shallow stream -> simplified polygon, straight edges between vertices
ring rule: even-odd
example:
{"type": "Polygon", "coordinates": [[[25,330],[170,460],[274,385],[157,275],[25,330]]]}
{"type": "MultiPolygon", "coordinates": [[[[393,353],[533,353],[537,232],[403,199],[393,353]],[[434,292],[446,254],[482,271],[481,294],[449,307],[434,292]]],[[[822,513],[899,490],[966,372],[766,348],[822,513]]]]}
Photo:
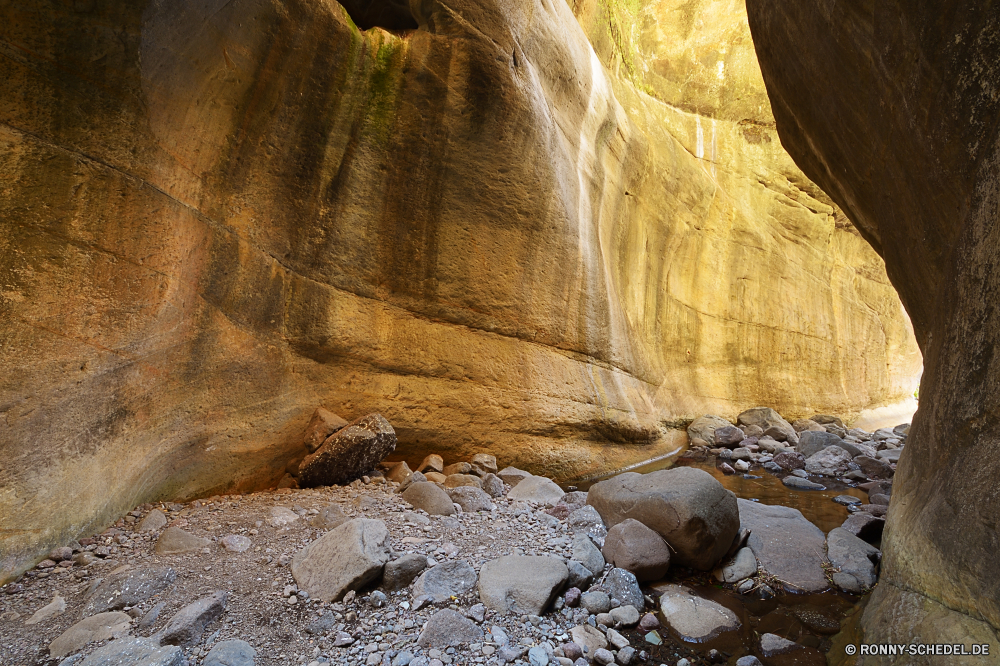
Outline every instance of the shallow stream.
{"type": "MultiPolygon", "coordinates": [[[[623,632],[634,646],[641,646],[656,660],[672,666],[681,658],[687,658],[693,664],[709,664],[707,653],[714,648],[727,657],[723,663],[733,664],[739,656],[754,654],[769,666],[842,664],[845,656],[839,653],[846,642],[855,642],[856,615],[863,609],[862,597],[832,590],[816,594],[782,594],[767,600],[740,594],[716,581],[712,574],[672,567],[666,579],[643,587],[645,593],[657,599],[657,588],[663,583],[681,583],[693,589],[698,595],[716,602],[736,612],[742,627],[700,644],[683,641],[665,625],[657,631],[664,642],[660,646],[649,645],[641,631],[623,632]],[[758,650],[760,635],[771,632],[810,648],[766,659],[758,650]],[[841,630],[850,635],[838,636],[834,650],[834,634],[841,630]]],[[[740,498],[796,508],[825,533],[841,525],[849,514],[847,508],[832,501],[838,495],[851,495],[867,501],[867,492],[830,479],[824,481],[827,491],[799,491],[784,486],[779,478],[759,468],[747,474],[726,475],[716,468],[713,455],[706,460],[659,461],[630,471],[646,473],[669,467],[673,464],[696,467],[711,474],[740,498]]],[[[583,491],[598,481],[594,480],[579,487],[583,491]]]]}

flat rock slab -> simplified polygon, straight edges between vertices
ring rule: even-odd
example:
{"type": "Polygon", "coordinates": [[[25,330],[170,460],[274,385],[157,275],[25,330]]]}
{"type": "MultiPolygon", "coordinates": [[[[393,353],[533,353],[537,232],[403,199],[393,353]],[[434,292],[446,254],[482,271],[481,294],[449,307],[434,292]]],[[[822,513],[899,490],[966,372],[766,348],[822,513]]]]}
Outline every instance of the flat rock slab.
{"type": "Polygon", "coordinates": [[[481,601],[495,612],[534,615],[542,615],[562,589],[569,576],[569,571],[561,559],[543,556],[527,556],[509,555],[487,562],[480,569],[479,591],[481,601]]]}
{"type": "Polygon", "coordinates": [[[804,646],[774,634],[766,633],[761,636],[761,651],[765,657],[772,657],[803,649],[804,646]]]}
{"type": "Polygon", "coordinates": [[[202,663],[202,666],[254,666],[256,651],[250,644],[242,640],[232,639],[217,643],[209,652],[202,663]]]}
{"type": "Polygon", "coordinates": [[[670,584],[664,588],[660,600],[660,608],[669,626],[686,641],[701,642],[708,640],[726,631],[731,631],[739,628],[741,624],[736,614],[729,609],[719,604],[697,596],[689,589],[683,586],[670,584]]]}
{"type": "Polygon", "coordinates": [[[65,600],[60,595],[56,594],[50,603],[38,609],[29,619],[25,621],[25,625],[34,625],[45,621],[64,612],[66,608],[65,600]]]}
{"type": "Polygon", "coordinates": [[[729,550],[740,526],[740,518],[735,496],[710,474],[702,470],[689,467],[680,467],[643,474],[628,472],[595,484],[588,493],[588,504],[595,507],[609,528],[629,518],[639,521],[662,536],[672,549],[672,560],[676,563],[704,571],[711,570],[729,550]]]}
{"type": "Polygon", "coordinates": [[[781,480],[783,484],[788,487],[799,490],[826,490],[825,486],[794,475],[790,475],[781,480]]]}
{"type": "Polygon", "coordinates": [[[551,480],[545,477],[531,476],[519,482],[508,494],[508,498],[513,501],[526,501],[549,506],[555,506],[566,492],[551,480]]]}
{"type": "Polygon", "coordinates": [[[183,666],[187,664],[183,650],[175,646],[167,646],[161,647],[155,640],[146,638],[133,638],[129,637],[116,640],[99,648],[81,662],[79,666],[183,666]]]}
{"type": "Polygon", "coordinates": [[[283,527],[299,520],[299,515],[294,512],[289,508],[281,506],[270,507],[267,523],[274,527],[283,527]]]}
{"type": "Polygon", "coordinates": [[[444,648],[473,642],[481,640],[484,636],[482,629],[473,622],[462,615],[450,609],[442,609],[430,617],[418,638],[417,642],[421,647],[434,648],[444,648]]]}
{"type": "Polygon", "coordinates": [[[144,567],[139,569],[122,572],[105,581],[98,587],[90,601],[84,608],[83,615],[87,615],[122,609],[136,605],[169,587],[176,580],[176,570],[168,567],[144,567]]]}
{"type": "Polygon", "coordinates": [[[335,529],[349,520],[349,518],[338,504],[331,504],[322,509],[314,516],[310,520],[310,524],[315,528],[328,530],[335,529]]]}
{"type": "Polygon", "coordinates": [[[759,562],[760,567],[793,589],[808,592],[818,592],[829,587],[824,572],[826,538],[822,531],[803,517],[800,511],[786,507],[769,505],[738,499],[742,528],[750,530],[748,544],[759,562]]]}
{"type": "Polygon", "coordinates": [[[196,551],[209,546],[212,542],[208,539],[198,537],[185,531],[178,527],[170,527],[163,531],[157,540],[155,547],[155,552],[160,555],[166,555],[181,554],[189,552],[196,551]]]}
{"type": "Polygon", "coordinates": [[[225,610],[227,601],[227,591],[217,591],[212,594],[202,598],[186,606],[176,613],[168,622],[161,634],[161,643],[183,647],[191,647],[199,643],[206,627],[220,617],[225,610]]]}
{"type": "Polygon", "coordinates": [[[132,618],[125,613],[117,612],[105,612],[88,617],[73,625],[50,643],[49,648],[50,655],[54,658],[59,659],[78,650],[90,642],[103,641],[128,632],[132,618]]]}
{"type": "Polygon", "coordinates": [[[292,574],[298,586],[315,598],[328,602],[337,601],[350,590],[356,590],[379,576],[391,553],[388,530],[382,520],[356,519],[347,522],[331,531],[297,553],[291,563],[292,574]]]}
{"type": "Polygon", "coordinates": [[[348,425],[347,421],[341,417],[321,407],[318,407],[307,425],[303,439],[303,443],[309,453],[313,453],[332,435],[348,425]]]}
{"type": "Polygon", "coordinates": [[[313,453],[305,458],[299,466],[298,481],[301,487],[345,484],[371,470],[396,448],[397,441],[396,434],[387,420],[379,414],[370,414],[355,421],[333,434],[313,453]]]}
{"type": "Polygon", "coordinates": [[[420,509],[431,515],[453,515],[455,511],[451,497],[438,484],[428,481],[411,483],[402,494],[402,498],[416,509],[420,509]]]}
{"type": "Polygon", "coordinates": [[[414,598],[424,596],[428,597],[435,603],[442,603],[471,589],[475,586],[477,575],[474,569],[468,561],[458,560],[437,565],[423,572],[413,585],[412,594],[414,598]]]}
{"type": "Polygon", "coordinates": [[[862,589],[872,588],[877,580],[876,570],[881,558],[881,552],[844,528],[836,528],[829,533],[827,540],[828,557],[832,565],[837,568],[844,574],[851,574],[858,582],[862,589]]]}

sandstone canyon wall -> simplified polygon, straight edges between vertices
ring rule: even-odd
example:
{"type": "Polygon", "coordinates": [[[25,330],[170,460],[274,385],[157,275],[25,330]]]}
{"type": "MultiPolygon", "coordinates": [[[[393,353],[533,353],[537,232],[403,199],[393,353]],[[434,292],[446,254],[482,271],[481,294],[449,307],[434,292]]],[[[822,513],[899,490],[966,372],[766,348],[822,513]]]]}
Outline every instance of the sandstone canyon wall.
{"type": "MultiPolygon", "coordinates": [[[[448,456],[484,450],[509,463],[567,478],[671,452],[686,441],[677,424],[706,412],[734,413],[757,404],[773,405],[792,417],[818,410],[849,414],[911,393],[921,363],[906,317],[877,257],[826,197],[783,153],[762,103],[762,83],[704,74],[705,88],[668,92],[671,77],[691,77],[680,64],[649,84],[603,65],[569,6],[558,0],[445,3],[416,0],[376,19],[403,31],[360,30],[334,0],[274,0],[0,2],[0,403],[0,580],[14,574],[47,548],[98,527],[139,502],[251,489],[276,482],[301,444],[301,431],[318,403],[350,419],[377,410],[395,426],[404,450],[432,447],[448,456]],[[746,86],[749,112],[727,102],[746,86]]],[[[690,28],[688,54],[714,73],[719,68],[696,35],[703,25],[690,28]]],[[[746,47],[728,70],[758,71],[746,47]]],[[[712,12],[736,11],[735,24],[747,31],[742,7],[709,3],[712,12]]]]}
{"type": "Polygon", "coordinates": [[[882,577],[862,620],[869,642],[992,643],[991,658],[871,659],[893,664],[995,662],[1000,626],[1000,581],[995,574],[1000,548],[997,444],[1000,440],[1000,360],[995,354],[1000,336],[1000,144],[997,139],[1000,110],[1000,7],[996,3],[823,1],[813,3],[748,1],[751,24],[782,141],[805,171],[838,202],[885,259],[887,270],[910,314],[925,360],[919,408],[897,471],[883,544],[884,556],[882,577]]]}

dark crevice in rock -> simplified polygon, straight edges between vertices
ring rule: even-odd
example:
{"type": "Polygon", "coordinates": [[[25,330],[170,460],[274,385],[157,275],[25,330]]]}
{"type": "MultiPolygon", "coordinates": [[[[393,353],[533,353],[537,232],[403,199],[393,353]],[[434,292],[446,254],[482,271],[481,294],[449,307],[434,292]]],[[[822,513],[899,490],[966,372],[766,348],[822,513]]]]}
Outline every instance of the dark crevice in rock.
{"type": "Polygon", "coordinates": [[[373,27],[378,27],[391,31],[415,30],[419,27],[410,10],[409,3],[404,0],[341,0],[340,4],[344,7],[358,28],[362,30],[367,30],[373,27]]]}

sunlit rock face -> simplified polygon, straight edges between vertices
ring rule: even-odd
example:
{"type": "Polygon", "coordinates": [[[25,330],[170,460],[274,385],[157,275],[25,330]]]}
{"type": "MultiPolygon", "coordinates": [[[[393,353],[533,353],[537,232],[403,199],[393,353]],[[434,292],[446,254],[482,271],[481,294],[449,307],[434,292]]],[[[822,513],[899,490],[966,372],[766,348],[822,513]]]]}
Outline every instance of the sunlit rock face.
{"type": "Polygon", "coordinates": [[[744,114],[727,87],[656,99],[636,90],[689,74],[680,64],[649,84],[606,70],[569,6],[561,2],[423,2],[351,5],[361,21],[399,29],[358,31],[345,9],[330,0],[238,0],[191,3],[106,1],[59,4],[24,2],[4,6],[4,76],[0,77],[0,472],[0,579],[30,564],[34,555],[99,526],[141,501],[246,490],[275,483],[302,448],[302,432],[317,404],[350,419],[378,411],[394,426],[403,453],[429,447],[449,458],[486,450],[508,464],[567,478],[668,453],[686,442],[679,423],[708,411],[731,415],[756,404],[772,405],[791,418],[818,410],[846,414],[908,394],[921,361],[879,259],[817,188],[796,170],[762,115],[744,114]]]}
{"type": "MultiPolygon", "coordinates": [[[[927,364],[920,389],[920,404],[897,472],[885,535],[882,577],[862,620],[868,642],[997,643],[1000,626],[1000,581],[996,574],[1000,496],[997,491],[1000,390],[997,385],[1000,282],[1000,157],[998,153],[1000,6],[976,2],[922,3],[841,1],[799,2],[748,1],[752,29],[783,142],[804,170],[839,202],[885,259],[888,272],[909,312],[927,364]]],[[[929,663],[906,656],[885,663],[929,663]]]]}

